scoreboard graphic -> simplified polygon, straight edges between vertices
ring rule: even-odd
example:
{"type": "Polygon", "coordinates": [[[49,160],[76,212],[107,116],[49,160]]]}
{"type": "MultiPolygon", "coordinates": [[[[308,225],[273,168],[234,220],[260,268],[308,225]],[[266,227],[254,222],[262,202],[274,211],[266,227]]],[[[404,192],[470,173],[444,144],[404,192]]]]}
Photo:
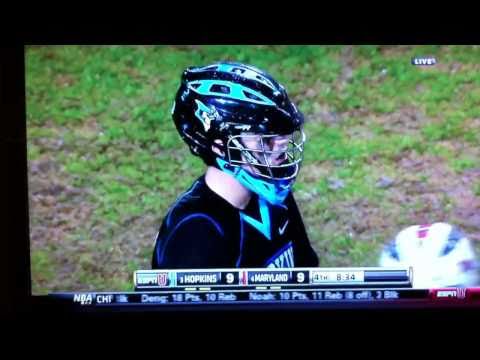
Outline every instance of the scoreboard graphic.
{"type": "Polygon", "coordinates": [[[392,287],[407,288],[412,286],[413,275],[411,268],[297,268],[293,269],[231,269],[199,270],[188,269],[182,270],[139,270],[134,273],[135,290],[153,290],[157,291],[186,288],[198,290],[229,289],[290,288],[327,287],[392,287]]]}

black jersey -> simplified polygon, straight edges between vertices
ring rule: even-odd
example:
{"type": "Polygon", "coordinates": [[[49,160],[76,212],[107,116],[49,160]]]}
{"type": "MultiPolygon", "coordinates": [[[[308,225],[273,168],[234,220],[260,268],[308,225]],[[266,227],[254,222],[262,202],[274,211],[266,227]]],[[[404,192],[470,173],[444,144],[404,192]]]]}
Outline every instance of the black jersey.
{"type": "Polygon", "coordinates": [[[173,204],[163,221],[156,239],[152,262],[152,269],[163,268],[233,268],[237,267],[248,268],[270,268],[313,267],[318,266],[318,257],[310,245],[299,210],[291,192],[282,206],[273,206],[254,194],[244,210],[236,208],[209,188],[203,175],[173,204]]]}

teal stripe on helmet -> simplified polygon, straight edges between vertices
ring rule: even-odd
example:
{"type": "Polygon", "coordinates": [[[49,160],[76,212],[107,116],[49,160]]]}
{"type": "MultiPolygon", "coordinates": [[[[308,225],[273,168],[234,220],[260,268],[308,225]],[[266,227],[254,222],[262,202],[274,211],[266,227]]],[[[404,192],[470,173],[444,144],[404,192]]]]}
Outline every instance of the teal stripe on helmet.
{"type": "Polygon", "coordinates": [[[242,85],[227,81],[217,80],[198,80],[189,82],[189,89],[201,95],[212,96],[216,96],[228,98],[252,103],[270,106],[275,106],[276,104],[272,101],[262,94],[256,91],[246,87],[242,85]],[[213,92],[210,90],[213,85],[226,86],[230,90],[228,94],[220,92],[213,92]],[[245,95],[246,92],[258,98],[259,100],[250,98],[245,95]],[[200,85],[195,88],[194,85],[200,85]]]}
{"type": "Polygon", "coordinates": [[[249,67],[245,65],[241,66],[233,64],[219,64],[216,70],[222,72],[235,73],[235,69],[240,69],[239,74],[243,77],[261,82],[262,83],[270,88],[275,91],[278,91],[277,87],[267,78],[259,72],[259,70],[256,71],[249,67]]]}

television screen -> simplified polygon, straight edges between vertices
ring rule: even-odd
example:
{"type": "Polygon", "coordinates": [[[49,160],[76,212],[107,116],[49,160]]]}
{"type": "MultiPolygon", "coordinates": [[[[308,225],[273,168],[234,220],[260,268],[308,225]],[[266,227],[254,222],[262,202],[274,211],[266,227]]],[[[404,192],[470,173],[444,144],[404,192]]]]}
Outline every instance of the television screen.
{"type": "Polygon", "coordinates": [[[325,306],[403,306],[407,304],[479,304],[480,196],[480,46],[169,45],[165,46],[25,46],[25,57],[31,294],[77,306],[104,307],[134,305],[161,308],[210,303],[235,305],[286,304],[325,306]]]}

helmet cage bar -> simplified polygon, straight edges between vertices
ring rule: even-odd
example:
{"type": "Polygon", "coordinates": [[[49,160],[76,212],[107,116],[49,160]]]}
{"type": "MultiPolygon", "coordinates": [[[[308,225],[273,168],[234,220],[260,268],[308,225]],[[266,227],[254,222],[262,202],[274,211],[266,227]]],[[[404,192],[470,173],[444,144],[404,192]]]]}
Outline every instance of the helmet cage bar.
{"type": "Polygon", "coordinates": [[[256,175],[269,179],[282,180],[290,180],[294,178],[298,175],[299,167],[303,159],[303,155],[304,143],[306,138],[305,134],[302,130],[298,130],[293,133],[289,137],[286,149],[276,150],[269,150],[265,149],[265,140],[284,135],[270,134],[272,135],[244,134],[230,136],[226,146],[229,164],[235,166],[248,165],[254,167],[257,171],[256,175]],[[240,140],[247,137],[260,139],[261,148],[257,149],[247,148],[240,140]],[[268,155],[281,155],[285,156],[287,162],[277,165],[272,164],[268,155]],[[275,170],[287,169],[291,167],[294,171],[291,175],[278,177],[274,175],[275,170]],[[232,156],[233,151],[243,154],[245,159],[235,159],[236,157],[232,156]],[[299,142],[295,139],[296,133],[301,135],[299,142]],[[263,159],[264,163],[254,154],[259,154],[263,159]],[[267,176],[264,172],[268,172],[267,176]]]}
{"type": "Polygon", "coordinates": [[[268,167],[267,169],[269,173],[272,178],[274,177],[271,169],[269,161],[266,156],[265,149],[264,145],[263,136],[260,136],[260,140],[261,144],[262,152],[265,163],[266,165],[267,163],[268,167]]]}

